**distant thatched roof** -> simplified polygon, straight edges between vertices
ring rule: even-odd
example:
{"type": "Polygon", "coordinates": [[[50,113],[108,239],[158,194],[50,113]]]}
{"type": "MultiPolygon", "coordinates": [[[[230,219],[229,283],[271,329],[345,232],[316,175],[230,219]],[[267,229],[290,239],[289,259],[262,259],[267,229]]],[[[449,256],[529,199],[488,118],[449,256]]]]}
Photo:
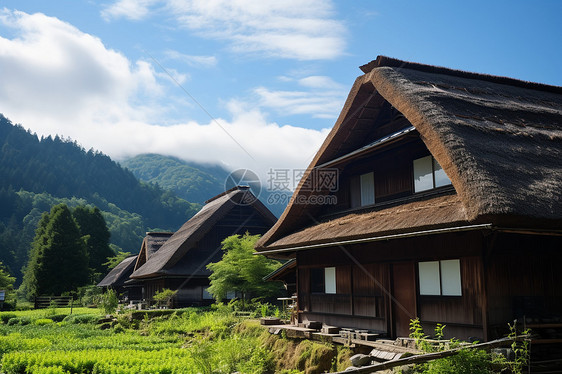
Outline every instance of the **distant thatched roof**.
{"type": "Polygon", "coordinates": [[[97,286],[100,287],[116,287],[123,286],[125,281],[128,280],[129,276],[132,274],[137,257],[137,254],[126,258],[110,271],[97,286]]]}
{"type": "MultiPolygon", "coordinates": [[[[539,227],[556,227],[562,223],[562,88],[501,77],[490,76],[407,62],[381,56],[361,68],[366,73],[357,78],[338,120],[311,164],[309,170],[363,146],[361,136],[368,126],[372,126],[382,103],[387,102],[404,115],[449,177],[458,195],[459,204],[455,204],[463,212],[452,216],[452,222],[464,214],[466,222],[487,222],[500,225],[539,227]],[[367,112],[371,117],[365,118],[367,112]]],[[[284,245],[293,245],[309,240],[323,240],[325,235],[346,236],[362,235],[357,228],[348,233],[341,231],[323,234],[318,228],[302,229],[310,224],[309,217],[318,208],[300,204],[293,204],[288,206],[276,225],[257,243],[258,250],[284,245]]],[[[387,215],[388,224],[375,223],[371,230],[407,230],[387,215]]],[[[307,195],[302,186],[307,178],[306,174],[294,195],[307,195]]],[[[367,213],[364,217],[352,216],[339,219],[369,220],[367,213]]],[[[419,226],[414,221],[412,228],[419,226]]],[[[408,204],[401,208],[413,207],[408,204]]]]}
{"type": "Polygon", "coordinates": [[[143,240],[139,254],[137,258],[135,266],[135,270],[139,268],[147,262],[173,234],[172,232],[147,232],[145,237],[143,240]]]}
{"type": "MultiPolygon", "coordinates": [[[[224,217],[236,206],[249,206],[253,208],[255,213],[263,218],[267,223],[267,227],[271,227],[276,220],[275,216],[255,197],[247,187],[235,187],[207,201],[203,208],[166,241],[162,247],[148,259],[146,263],[135,270],[130,278],[144,278],[162,275],[192,275],[196,273],[206,274],[205,261],[208,254],[200,251],[187,255],[190,250],[224,217]]],[[[240,230],[244,228],[245,223],[240,221],[240,230]]],[[[231,229],[235,231],[236,227],[231,229]]]]}

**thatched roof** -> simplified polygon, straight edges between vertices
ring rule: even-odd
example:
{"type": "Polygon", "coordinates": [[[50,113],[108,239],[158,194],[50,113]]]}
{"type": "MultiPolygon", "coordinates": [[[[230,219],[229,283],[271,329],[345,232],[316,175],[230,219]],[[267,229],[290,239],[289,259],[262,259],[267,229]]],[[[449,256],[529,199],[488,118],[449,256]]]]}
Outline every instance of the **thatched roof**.
{"type": "Polygon", "coordinates": [[[145,237],[143,240],[140,251],[135,264],[135,270],[136,270],[146,263],[160,248],[173,234],[172,232],[147,232],[145,237]]]}
{"type": "Polygon", "coordinates": [[[290,247],[296,243],[304,243],[310,245],[371,237],[376,234],[380,236],[414,231],[430,230],[436,228],[454,227],[468,224],[467,216],[459,197],[455,194],[436,197],[426,200],[412,202],[377,211],[362,213],[355,213],[317,224],[283,237],[270,245],[276,249],[290,247]]]}
{"type": "Polygon", "coordinates": [[[126,258],[115,267],[98,283],[97,287],[119,287],[124,285],[125,281],[127,281],[129,277],[132,273],[137,259],[137,254],[126,258]]]}
{"type": "MultiPolygon", "coordinates": [[[[407,62],[381,56],[361,68],[366,73],[357,78],[338,120],[308,169],[312,169],[364,146],[363,134],[373,125],[383,103],[387,102],[399,111],[417,131],[422,140],[450,178],[457,193],[459,203],[454,205],[463,211],[452,216],[451,223],[463,215],[468,223],[486,222],[501,225],[536,227],[559,227],[562,222],[562,88],[501,77],[490,76],[407,62]]],[[[257,250],[270,249],[279,245],[287,246],[317,240],[323,240],[329,235],[346,237],[364,234],[360,229],[334,231],[323,234],[319,228],[313,236],[309,217],[315,217],[318,208],[302,204],[293,204],[288,206],[277,223],[258,243],[257,250]]],[[[408,230],[387,214],[388,224],[376,223],[371,230],[408,230]]],[[[351,215],[337,220],[344,222],[348,219],[368,220],[370,215],[361,216],[351,215]]],[[[302,186],[308,175],[305,175],[294,195],[307,195],[302,186]]],[[[412,218],[412,228],[431,224],[430,220],[424,224],[412,218]]],[[[401,208],[415,208],[408,204],[401,208]]],[[[385,214],[381,211],[372,214],[385,214]]],[[[331,225],[327,222],[320,225],[331,225]]]]}
{"type": "MultiPolygon", "coordinates": [[[[158,251],[151,256],[145,263],[134,271],[130,278],[145,278],[163,275],[203,275],[207,274],[205,267],[208,253],[197,251],[190,252],[205,235],[224,217],[237,206],[252,207],[254,215],[261,217],[267,224],[263,231],[267,230],[276,220],[275,216],[252,193],[248,187],[237,186],[207,201],[203,208],[167,240],[158,251]]],[[[239,231],[243,233],[247,222],[238,222],[238,231],[234,226],[232,234],[239,231]]],[[[250,216],[244,219],[249,220],[250,216]]]]}

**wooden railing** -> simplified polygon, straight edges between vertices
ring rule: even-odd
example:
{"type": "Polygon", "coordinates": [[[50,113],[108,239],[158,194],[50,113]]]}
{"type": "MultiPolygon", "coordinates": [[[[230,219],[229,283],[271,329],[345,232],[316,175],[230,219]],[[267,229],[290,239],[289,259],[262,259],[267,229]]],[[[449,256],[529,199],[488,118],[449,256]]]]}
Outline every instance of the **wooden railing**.
{"type": "Polygon", "coordinates": [[[74,303],[74,298],[71,296],[36,296],[34,302],[34,309],[45,309],[51,307],[61,308],[64,307],[68,307],[72,308],[74,303]]]}

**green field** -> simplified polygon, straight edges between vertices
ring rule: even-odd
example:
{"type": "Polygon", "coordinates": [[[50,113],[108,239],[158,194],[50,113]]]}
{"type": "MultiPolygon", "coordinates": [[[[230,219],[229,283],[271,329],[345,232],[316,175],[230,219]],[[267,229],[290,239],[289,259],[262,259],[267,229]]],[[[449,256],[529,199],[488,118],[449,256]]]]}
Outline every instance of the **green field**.
{"type": "Polygon", "coordinates": [[[123,314],[113,319],[105,319],[100,309],[74,308],[71,316],[68,308],[19,312],[0,312],[0,373],[180,373],[263,373],[274,372],[297,373],[303,371],[320,360],[320,356],[333,350],[328,346],[320,343],[306,343],[301,347],[287,339],[272,336],[262,328],[256,320],[237,317],[227,306],[205,311],[190,309],[170,311],[164,316],[161,311],[140,312],[123,314]],[[283,355],[290,355],[290,360],[283,355]]]}

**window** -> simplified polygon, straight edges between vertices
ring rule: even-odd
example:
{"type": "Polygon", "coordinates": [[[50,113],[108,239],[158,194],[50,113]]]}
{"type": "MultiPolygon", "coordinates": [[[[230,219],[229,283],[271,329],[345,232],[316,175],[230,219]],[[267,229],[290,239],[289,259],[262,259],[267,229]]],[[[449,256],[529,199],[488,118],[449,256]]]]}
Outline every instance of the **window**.
{"type": "Polygon", "coordinates": [[[419,275],[420,295],[462,296],[460,268],[460,259],[454,259],[452,260],[448,260],[421,262],[418,263],[419,275]]]}
{"type": "Polygon", "coordinates": [[[326,268],[315,268],[311,269],[310,273],[311,285],[311,292],[316,293],[336,294],[336,267],[328,267],[326,268]]]}
{"type": "Polygon", "coordinates": [[[420,158],[413,161],[414,177],[414,191],[419,192],[451,184],[450,180],[438,162],[431,156],[432,155],[420,158]]]}
{"type": "Polygon", "coordinates": [[[364,174],[360,175],[360,205],[363,206],[371,205],[375,203],[374,177],[374,172],[364,174]]]}
{"type": "Polygon", "coordinates": [[[325,278],[325,293],[330,294],[335,294],[336,292],[336,268],[334,267],[324,268],[325,272],[324,274],[325,278]]]}

